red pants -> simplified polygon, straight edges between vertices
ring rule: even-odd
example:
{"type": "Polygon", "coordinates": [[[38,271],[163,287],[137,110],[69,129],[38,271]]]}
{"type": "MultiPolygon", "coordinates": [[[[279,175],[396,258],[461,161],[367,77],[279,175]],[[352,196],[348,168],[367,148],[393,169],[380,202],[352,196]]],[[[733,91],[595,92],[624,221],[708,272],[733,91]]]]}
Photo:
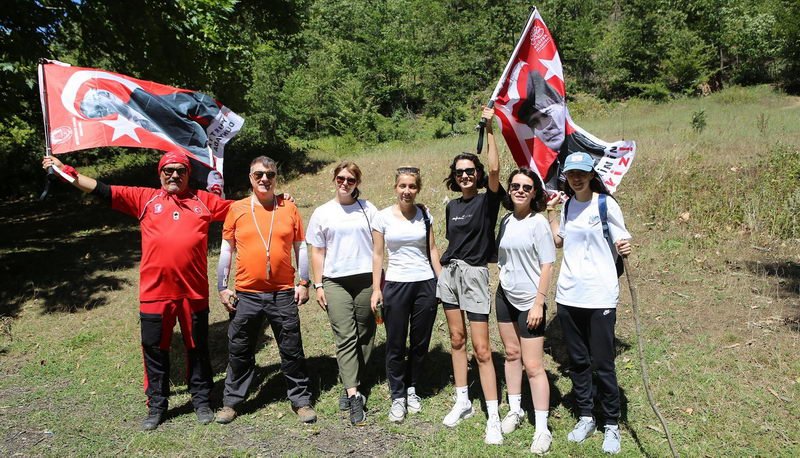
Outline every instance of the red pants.
{"type": "Polygon", "coordinates": [[[145,372],[144,383],[145,392],[148,398],[148,406],[163,409],[168,408],[170,366],[169,353],[173,329],[177,320],[180,327],[186,350],[187,382],[194,407],[208,406],[210,393],[213,386],[213,381],[208,348],[208,316],[209,312],[208,299],[185,299],[180,299],[146,302],[140,303],[141,337],[145,372]]]}

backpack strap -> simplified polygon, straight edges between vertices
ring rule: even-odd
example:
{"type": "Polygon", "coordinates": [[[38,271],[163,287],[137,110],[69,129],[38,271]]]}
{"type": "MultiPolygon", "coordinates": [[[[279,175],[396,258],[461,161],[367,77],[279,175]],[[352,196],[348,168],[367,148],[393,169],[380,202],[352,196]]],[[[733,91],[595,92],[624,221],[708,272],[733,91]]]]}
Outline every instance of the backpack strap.
{"type": "Polygon", "coordinates": [[[608,222],[607,200],[608,196],[606,194],[600,193],[598,196],[598,208],[604,237],[608,243],[617,272],[617,277],[621,276],[624,271],[624,265],[621,258],[616,249],[616,247],[611,239],[608,222]]]}
{"type": "Polygon", "coordinates": [[[512,215],[514,213],[506,213],[508,214],[504,215],[500,222],[500,225],[496,239],[497,250],[499,253],[499,246],[502,238],[505,232],[506,224],[508,220],[512,215]]]}
{"type": "Polygon", "coordinates": [[[430,242],[431,222],[428,216],[428,214],[423,204],[415,204],[420,210],[422,214],[426,229],[426,253],[429,263],[433,269],[432,261],[431,256],[430,242]]]}

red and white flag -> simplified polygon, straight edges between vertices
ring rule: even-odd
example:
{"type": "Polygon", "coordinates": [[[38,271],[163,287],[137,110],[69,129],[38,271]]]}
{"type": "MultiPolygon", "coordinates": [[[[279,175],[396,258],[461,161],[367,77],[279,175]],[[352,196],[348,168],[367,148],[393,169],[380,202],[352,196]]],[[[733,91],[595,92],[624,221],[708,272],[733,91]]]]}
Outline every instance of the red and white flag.
{"type": "Polygon", "coordinates": [[[628,170],[635,154],[635,141],[605,142],[587,132],[574,123],[567,109],[563,69],[557,47],[538,10],[535,8],[492,96],[503,136],[517,164],[528,167],[537,172],[550,189],[556,189],[560,178],[560,169],[564,158],[572,152],[581,151],[589,153],[595,160],[595,169],[611,192],[615,191],[622,177],[628,170]]]}
{"type": "Polygon", "coordinates": [[[98,69],[76,67],[56,61],[45,61],[39,68],[40,93],[49,143],[52,154],[61,154],[84,149],[111,146],[149,148],[165,151],[181,151],[191,159],[193,164],[206,166],[201,168],[193,167],[193,175],[214,190],[220,188],[225,145],[242,127],[245,120],[206,94],[164,85],[98,69]]]}

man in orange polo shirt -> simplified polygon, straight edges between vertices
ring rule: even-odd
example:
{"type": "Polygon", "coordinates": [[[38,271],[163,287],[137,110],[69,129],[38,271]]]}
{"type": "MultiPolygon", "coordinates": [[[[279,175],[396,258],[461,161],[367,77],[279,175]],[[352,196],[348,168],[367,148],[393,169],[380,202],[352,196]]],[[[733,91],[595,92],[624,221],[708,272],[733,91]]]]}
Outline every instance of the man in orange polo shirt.
{"type": "Polygon", "coordinates": [[[218,288],[221,302],[232,315],[228,333],[229,361],[223,399],[223,408],[217,413],[216,422],[230,423],[237,415],[236,408],[245,398],[253,380],[255,365],[255,345],[267,319],[272,328],[281,358],[281,368],[287,383],[287,394],[294,410],[303,422],[310,423],[316,421],[316,414],[311,406],[310,383],[305,371],[305,359],[302,344],[298,307],[308,300],[308,265],[302,220],[294,203],[275,195],[274,189],[277,177],[276,163],[265,155],[252,160],[249,177],[253,191],[250,197],[232,203],[224,224],[218,270],[218,288]],[[235,292],[227,286],[232,254],[236,251],[237,269],[235,279],[235,292]],[[295,286],[295,272],[291,258],[293,248],[301,280],[295,286]]]}

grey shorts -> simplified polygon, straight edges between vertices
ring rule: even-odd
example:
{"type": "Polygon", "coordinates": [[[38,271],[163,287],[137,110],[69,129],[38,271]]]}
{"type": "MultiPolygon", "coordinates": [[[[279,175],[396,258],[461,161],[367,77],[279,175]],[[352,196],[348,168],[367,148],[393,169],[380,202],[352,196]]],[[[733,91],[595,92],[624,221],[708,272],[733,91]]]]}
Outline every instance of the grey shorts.
{"type": "Polygon", "coordinates": [[[437,283],[437,297],[445,304],[457,305],[462,310],[476,314],[489,314],[490,310],[489,281],[489,272],[487,266],[472,266],[460,260],[453,260],[443,267],[437,283]]]}

